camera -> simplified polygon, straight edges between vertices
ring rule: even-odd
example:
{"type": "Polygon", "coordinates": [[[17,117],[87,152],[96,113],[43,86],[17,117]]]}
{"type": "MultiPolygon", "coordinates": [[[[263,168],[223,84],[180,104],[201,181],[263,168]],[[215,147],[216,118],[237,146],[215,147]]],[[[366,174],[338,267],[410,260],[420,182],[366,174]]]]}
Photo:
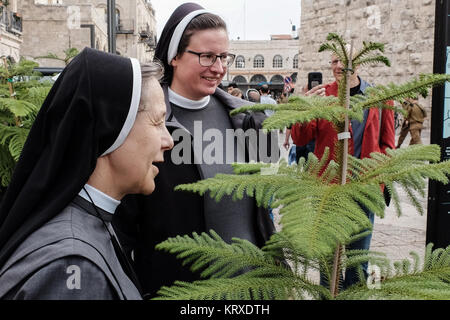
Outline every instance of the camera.
{"type": "Polygon", "coordinates": [[[309,73],[308,74],[308,90],[310,90],[314,87],[319,85],[322,84],[322,73],[320,72],[311,72],[309,73]]]}

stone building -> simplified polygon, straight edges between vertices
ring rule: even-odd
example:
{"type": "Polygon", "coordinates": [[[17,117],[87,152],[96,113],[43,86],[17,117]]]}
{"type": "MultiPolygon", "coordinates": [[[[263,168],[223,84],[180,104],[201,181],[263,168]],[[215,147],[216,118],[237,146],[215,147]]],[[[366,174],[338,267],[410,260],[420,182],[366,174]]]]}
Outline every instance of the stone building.
{"type": "Polygon", "coordinates": [[[299,65],[298,64],[299,43],[298,39],[293,39],[291,35],[273,35],[270,40],[244,40],[246,41],[236,40],[230,41],[230,52],[237,55],[234,63],[229,69],[225,78],[227,82],[233,82],[237,83],[240,89],[244,91],[251,87],[257,87],[258,84],[266,82],[270,84],[272,90],[279,94],[283,88],[284,78],[288,76],[295,79],[297,75],[299,65]]]}
{"type": "MultiPolygon", "coordinates": [[[[85,47],[91,47],[108,52],[106,1],[98,0],[19,0],[19,6],[23,14],[23,42],[21,50],[21,55],[31,59],[53,53],[60,57],[65,57],[64,50],[73,47],[81,50],[85,47]]],[[[136,58],[140,61],[144,62],[152,59],[156,30],[156,22],[154,16],[154,11],[149,0],[116,0],[116,52],[122,55],[136,58]]],[[[52,67],[64,67],[64,62],[51,59],[37,59],[41,66],[52,67]]]]}
{"type": "MultiPolygon", "coordinates": [[[[137,58],[139,61],[144,62],[153,60],[154,49],[157,41],[156,36],[156,24],[155,13],[150,0],[116,0],[116,49],[118,53],[125,56],[137,58]]],[[[107,8],[105,0],[94,0],[90,3],[95,3],[96,8],[102,11],[105,16],[107,8]]]]}
{"type": "Polygon", "coordinates": [[[20,49],[22,42],[22,25],[21,10],[18,9],[17,0],[10,0],[8,4],[0,0],[0,56],[9,58],[11,61],[16,62],[20,59],[20,49]]]}
{"type": "MultiPolygon", "coordinates": [[[[392,67],[374,66],[363,66],[359,72],[359,74],[373,84],[401,83],[421,73],[433,73],[435,7],[435,0],[420,0],[416,1],[404,0],[369,0],[365,1],[355,0],[302,0],[301,21],[301,26],[299,34],[300,43],[299,62],[297,89],[307,83],[307,73],[317,71],[323,72],[324,82],[329,82],[333,81],[329,63],[330,59],[329,53],[318,53],[319,46],[326,41],[326,37],[329,32],[333,32],[343,35],[348,43],[353,38],[355,46],[360,48],[363,41],[373,41],[385,43],[385,54],[391,62],[392,67]]],[[[431,108],[431,98],[421,99],[421,103],[428,108],[431,108]]],[[[430,116],[425,124],[429,124],[430,116]]]]}

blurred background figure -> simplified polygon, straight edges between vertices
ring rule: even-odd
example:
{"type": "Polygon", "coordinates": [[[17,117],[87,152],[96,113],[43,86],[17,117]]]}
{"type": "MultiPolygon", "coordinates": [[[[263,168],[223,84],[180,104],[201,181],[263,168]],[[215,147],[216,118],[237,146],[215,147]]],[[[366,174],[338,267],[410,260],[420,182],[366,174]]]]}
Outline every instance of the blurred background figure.
{"type": "Polygon", "coordinates": [[[242,99],[243,97],[243,95],[240,89],[236,88],[235,88],[230,91],[232,92],[229,92],[230,94],[234,96],[242,99]]]}
{"type": "Polygon", "coordinates": [[[261,99],[261,96],[259,92],[255,89],[248,89],[246,93],[246,98],[248,101],[256,103],[260,103],[261,99]]]}
{"type": "Polygon", "coordinates": [[[227,88],[227,91],[230,95],[231,93],[234,89],[238,89],[237,84],[233,82],[229,84],[227,88]]]}
{"type": "MultiPolygon", "coordinates": [[[[269,87],[267,84],[263,84],[260,88],[259,93],[260,91],[261,96],[260,101],[261,104],[275,104],[276,106],[277,102],[270,96],[270,92],[269,87]]],[[[267,116],[269,116],[273,115],[274,111],[269,109],[264,111],[267,116]]]]}
{"type": "Polygon", "coordinates": [[[407,98],[402,104],[403,109],[405,109],[408,113],[403,122],[402,127],[396,148],[400,148],[409,131],[411,136],[410,145],[417,144],[422,144],[421,137],[421,132],[423,127],[423,123],[427,115],[425,110],[418,102],[417,96],[413,98],[407,98]]]}

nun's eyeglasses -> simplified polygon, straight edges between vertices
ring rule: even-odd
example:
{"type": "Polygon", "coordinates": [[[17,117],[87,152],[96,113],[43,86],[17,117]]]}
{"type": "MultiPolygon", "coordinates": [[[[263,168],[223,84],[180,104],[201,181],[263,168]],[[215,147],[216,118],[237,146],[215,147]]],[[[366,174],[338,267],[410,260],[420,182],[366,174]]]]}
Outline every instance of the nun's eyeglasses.
{"type": "Polygon", "coordinates": [[[219,57],[222,64],[228,67],[232,65],[236,56],[233,54],[228,53],[228,54],[217,55],[209,53],[200,53],[189,50],[186,50],[186,52],[197,55],[199,58],[199,63],[201,66],[208,67],[212,66],[216,61],[219,57]]]}

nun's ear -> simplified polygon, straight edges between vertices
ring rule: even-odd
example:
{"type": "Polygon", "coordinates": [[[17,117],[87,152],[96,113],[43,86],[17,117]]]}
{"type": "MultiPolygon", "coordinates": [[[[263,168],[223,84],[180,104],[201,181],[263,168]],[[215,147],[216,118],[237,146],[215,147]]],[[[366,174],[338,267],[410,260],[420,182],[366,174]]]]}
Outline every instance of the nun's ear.
{"type": "Polygon", "coordinates": [[[171,60],[170,64],[172,67],[176,67],[178,63],[177,58],[178,60],[178,55],[176,56],[171,60]]]}

